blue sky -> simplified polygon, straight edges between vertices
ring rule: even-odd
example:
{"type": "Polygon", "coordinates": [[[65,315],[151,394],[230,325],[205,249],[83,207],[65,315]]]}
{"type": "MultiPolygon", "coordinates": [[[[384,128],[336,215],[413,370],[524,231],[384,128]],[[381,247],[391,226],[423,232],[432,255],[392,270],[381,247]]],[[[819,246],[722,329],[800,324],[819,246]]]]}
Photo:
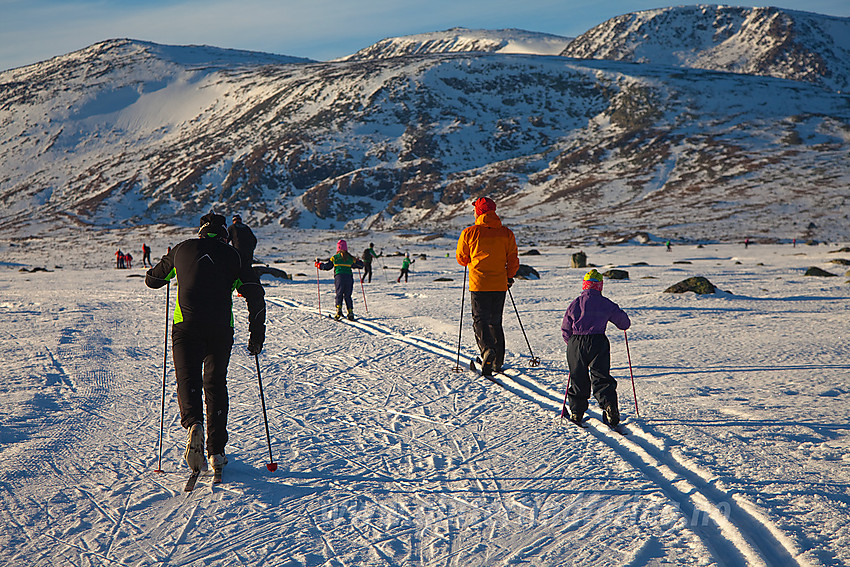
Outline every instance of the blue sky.
{"type": "MultiPolygon", "coordinates": [[[[106,39],[124,37],[167,44],[200,44],[261,51],[324,60],[347,55],[386,37],[436,31],[456,27],[495,29],[517,28],[573,37],[610,18],[627,12],[683,4],[678,2],[595,0],[302,0],[297,2],[285,0],[118,0],[0,0],[0,70],[21,66],[73,51],[106,39]]],[[[844,17],[850,16],[850,0],[786,0],[773,5],[786,8],[844,17]]]]}

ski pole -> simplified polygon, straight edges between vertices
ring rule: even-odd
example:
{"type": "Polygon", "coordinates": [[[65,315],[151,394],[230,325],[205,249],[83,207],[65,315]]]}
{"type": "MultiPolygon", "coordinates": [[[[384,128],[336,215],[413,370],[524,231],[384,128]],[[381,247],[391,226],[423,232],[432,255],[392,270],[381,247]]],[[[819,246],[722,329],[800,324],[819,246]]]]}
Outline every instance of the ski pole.
{"type": "Polygon", "coordinates": [[[509,287],[508,292],[509,295],[519,322],[520,327],[523,334],[531,355],[531,366],[535,367],[540,365],[540,359],[534,356],[532,349],[525,332],[515,303],[511,292],[509,287]]]}
{"type": "Polygon", "coordinates": [[[464,302],[466,290],[466,280],[468,267],[465,266],[464,277],[462,287],[462,298],[460,314],[460,320],[459,327],[458,340],[457,359],[455,368],[453,370],[458,373],[462,371],[459,364],[461,343],[462,327],[462,323],[464,308],[464,302]]]}
{"type": "Polygon", "coordinates": [[[163,368],[162,388],[161,399],[161,414],[159,440],[158,442],[159,448],[159,456],[158,467],[154,472],[162,473],[165,472],[161,469],[164,427],[165,396],[166,392],[167,357],[168,343],[169,308],[170,296],[170,280],[167,284],[167,288],[165,308],[165,336],[164,345],[163,368]]]}
{"type": "Polygon", "coordinates": [[[319,279],[319,269],[318,265],[316,265],[317,277],[317,285],[318,303],[318,307],[319,315],[321,315],[321,305],[319,279]]]}
{"type": "Polygon", "coordinates": [[[568,380],[566,389],[562,408],[560,418],[561,418],[560,423],[561,425],[565,415],[567,411],[567,405],[568,393],[570,385],[570,374],[568,370],[568,380]]]}
{"type": "Polygon", "coordinates": [[[630,357],[627,334],[624,329],[625,344],[627,352],[627,356],[628,360],[631,379],[633,390],[633,396],[635,405],[635,409],[637,417],[640,418],[636,397],[636,393],[633,373],[632,369],[632,365],[630,357]]]}
{"type": "Polygon", "coordinates": [[[269,456],[269,463],[265,465],[269,471],[273,472],[277,470],[277,463],[273,461],[270,439],[269,429],[267,416],[263,392],[258,355],[259,354],[255,354],[255,359],[258,378],[259,390],[265,427],[269,456]]]}
{"type": "Polygon", "coordinates": [[[363,294],[364,303],[364,307],[367,314],[368,312],[368,306],[366,301],[365,290],[362,277],[360,271],[359,267],[358,270],[358,276],[360,277],[362,294],[363,294]]]}

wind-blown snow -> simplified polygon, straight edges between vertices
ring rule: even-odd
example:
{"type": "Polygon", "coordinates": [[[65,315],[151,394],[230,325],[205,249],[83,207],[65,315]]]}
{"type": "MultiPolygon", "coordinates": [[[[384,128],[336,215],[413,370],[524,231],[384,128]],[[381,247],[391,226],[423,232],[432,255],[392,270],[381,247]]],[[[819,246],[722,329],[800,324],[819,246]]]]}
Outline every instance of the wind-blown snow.
{"type": "MultiPolygon", "coordinates": [[[[541,280],[517,280],[505,309],[508,355],[504,389],[462,369],[455,373],[460,328],[460,366],[474,353],[468,308],[459,327],[463,272],[453,259],[454,237],[261,229],[257,257],[294,275],[293,281],[266,279],[269,331],[260,362],[276,472],[266,471],[268,456],[253,357],[246,355],[246,309],[235,296],[236,341],[230,366],[230,439],[224,485],[212,489],[206,477],[192,495],[182,494],[184,430],[179,426],[171,360],[168,354],[163,474],[157,474],[166,292],[143,286],[140,246],[147,241],[156,257],[193,231],[161,226],[113,231],[56,231],[48,237],[0,240],[0,315],[4,321],[0,470],[3,564],[14,565],[507,565],[842,565],[850,562],[847,487],[850,483],[848,307],[848,244],[811,246],[714,245],[665,247],[633,244],[583,249],[602,272],[613,266],[628,270],[631,279],[605,282],[605,294],[627,310],[634,323],[627,336],[611,327],[612,361],[628,436],[614,434],[601,424],[594,400],[587,432],[556,421],[567,379],[559,327],[565,307],[578,292],[584,270],[567,268],[571,248],[545,246],[520,260],[540,271],[541,280]],[[357,252],[373,240],[382,252],[372,282],[355,292],[356,323],[336,323],[325,316],[333,303],[331,275],[322,272],[318,287],[312,258],[330,254],[340,236],[357,252]],[[664,288],[691,275],[704,275],[723,291],[707,296],[664,294],[664,288]],[[402,252],[417,256],[409,284],[395,284],[402,252]],[[117,246],[135,255],[133,270],[113,269],[117,246]],[[840,277],[804,277],[810,265],[826,269],[840,277]],[[630,379],[631,365],[640,413],[637,417],[630,379]],[[543,363],[529,366],[532,351],[543,363]],[[517,323],[513,300],[529,343],[517,323]]],[[[518,228],[521,253],[535,247],[518,228]]],[[[501,207],[509,226],[512,210],[501,207]]]]}

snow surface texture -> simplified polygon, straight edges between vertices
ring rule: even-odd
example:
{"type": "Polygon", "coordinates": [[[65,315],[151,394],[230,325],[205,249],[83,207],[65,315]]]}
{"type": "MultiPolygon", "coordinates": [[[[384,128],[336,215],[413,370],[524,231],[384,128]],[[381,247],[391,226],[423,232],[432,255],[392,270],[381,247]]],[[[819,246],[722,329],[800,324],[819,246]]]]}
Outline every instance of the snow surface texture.
{"type": "MultiPolygon", "coordinates": [[[[579,291],[583,270],[567,268],[570,248],[538,247],[541,255],[521,257],[541,274],[540,280],[517,281],[511,292],[533,352],[543,363],[534,368],[510,300],[504,309],[508,351],[501,387],[464,370],[456,372],[463,273],[453,258],[455,241],[397,234],[259,230],[258,258],[295,275],[292,281],[267,278],[268,336],[260,362],[276,472],[270,472],[254,360],[246,352],[247,328],[245,304],[235,297],[236,341],[230,366],[230,443],[224,484],[213,488],[205,476],[191,495],[183,494],[185,434],[179,424],[171,359],[168,353],[162,474],[157,474],[166,291],[145,288],[140,267],[142,241],[152,246],[155,258],[192,232],[162,227],[118,231],[56,232],[49,237],[0,240],[3,411],[0,426],[0,540],[2,565],[442,565],[706,565],[843,565],[850,562],[850,460],[847,416],[850,411],[850,289],[845,278],[803,277],[810,265],[843,275],[847,268],[832,261],[850,257],[837,246],[672,246],[585,247],[589,263],[628,270],[631,279],[605,282],[605,293],[633,317],[628,342],[640,417],[636,415],[623,332],[608,331],[627,437],[608,432],[593,400],[587,431],[557,421],[567,377],[560,323],[565,308],[579,291]],[[320,274],[321,317],[313,257],[329,255],[341,235],[356,252],[372,241],[386,254],[410,252],[416,259],[409,284],[395,284],[401,257],[388,255],[376,261],[373,281],[355,292],[355,324],[326,318],[333,304],[331,275],[320,274]],[[710,296],[664,294],[663,289],[691,275],[703,275],[724,291],[710,296]],[[115,270],[113,253],[119,247],[134,253],[134,269],[115,270]]],[[[460,342],[460,369],[475,354],[466,299],[460,342]]],[[[522,253],[532,247],[519,234],[522,253]]]]}

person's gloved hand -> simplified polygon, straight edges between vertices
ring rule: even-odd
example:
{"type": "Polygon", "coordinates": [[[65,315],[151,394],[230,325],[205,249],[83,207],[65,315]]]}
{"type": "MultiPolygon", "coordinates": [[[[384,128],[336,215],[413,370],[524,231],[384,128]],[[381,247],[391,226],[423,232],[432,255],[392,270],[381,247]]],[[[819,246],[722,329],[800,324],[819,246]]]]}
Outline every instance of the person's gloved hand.
{"type": "Polygon", "coordinates": [[[258,355],[262,351],[265,335],[265,330],[255,330],[250,333],[250,337],[248,343],[248,352],[253,355],[258,355]]]}
{"type": "Polygon", "coordinates": [[[320,262],[319,258],[316,258],[314,264],[316,268],[320,268],[320,266],[321,262],[320,262]]]}
{"type": "Polygon", "coordinates": [[[511,288],[514,282],[514,279],[512,278],[508,278],[507,282],[508,288],[511,288]]]}

